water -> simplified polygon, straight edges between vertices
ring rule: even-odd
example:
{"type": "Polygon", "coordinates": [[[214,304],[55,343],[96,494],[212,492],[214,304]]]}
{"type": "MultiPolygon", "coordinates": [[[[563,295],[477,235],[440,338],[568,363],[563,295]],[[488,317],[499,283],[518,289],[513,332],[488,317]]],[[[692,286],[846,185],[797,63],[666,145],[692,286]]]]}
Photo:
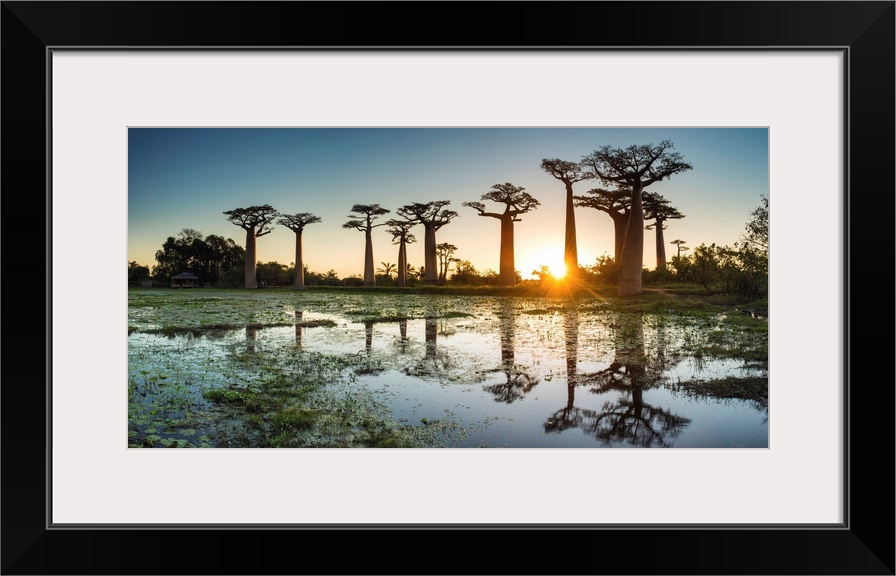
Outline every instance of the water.
{"type": "MultiPolygon", "coordinates": [[[[303,361],[322,356],[337,357],[346,364],[341,376],[327,383],[337,393],[360,389],[385,406],[396,422],[418,426],[446,419],[464,432],[455,444],[462,447],[558,448],[639,447],[713,448],[768,447],[767,363],[736,358],[737,351],[751,349],[767,332],[742,330],[726,325],[724,315],[658,315],[614,312],[597,299],[559,300],[499,297],[329,295],[325,298],[305,293],[280,295],[281,302],[250,301],[252,318],[276,322],[289,318],[294,325],[223,330],[208,334],[163,336],[138,332],[129,336],[131,374],[164,360],[168,368],[193,375],[188,380],[194,390],[236,384],[251,386],[260,375],[229,360],[236,353],[245,352],[292,364],[301,371],[303,361]]],[[[152,322],[144,305],[130,320],[152,322]]]]}

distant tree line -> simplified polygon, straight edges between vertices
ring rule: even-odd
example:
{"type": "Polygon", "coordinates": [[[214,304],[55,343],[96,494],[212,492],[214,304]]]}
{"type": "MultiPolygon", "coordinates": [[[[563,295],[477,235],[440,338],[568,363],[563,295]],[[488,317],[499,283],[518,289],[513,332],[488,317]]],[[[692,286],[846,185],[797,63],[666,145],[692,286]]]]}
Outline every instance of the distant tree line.
{"type": "Polygon", "coordinates": [[[152,270],[152,278],[155,285],[169,286],[171,277],[184,272],[196,274],[200,285],[227,287],[235,287],[244,284],[243,268],[245,259],[245,250],[231,239],[215,235],[203,236],[201,232],[193,229],[184,229],[175,236],[169,236],[155,255],[156,264],[152,270]]]}

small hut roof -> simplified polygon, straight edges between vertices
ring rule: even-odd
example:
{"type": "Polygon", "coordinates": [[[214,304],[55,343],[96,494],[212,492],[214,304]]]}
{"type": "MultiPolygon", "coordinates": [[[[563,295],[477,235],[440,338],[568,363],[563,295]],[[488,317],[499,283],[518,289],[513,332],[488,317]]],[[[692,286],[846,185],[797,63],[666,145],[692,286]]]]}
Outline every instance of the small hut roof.
{"type": "Polygon", "coordinates": [[[198,276],[188,272],[184,272],[172,277],[172,279],[198,279],[198,276]]]}

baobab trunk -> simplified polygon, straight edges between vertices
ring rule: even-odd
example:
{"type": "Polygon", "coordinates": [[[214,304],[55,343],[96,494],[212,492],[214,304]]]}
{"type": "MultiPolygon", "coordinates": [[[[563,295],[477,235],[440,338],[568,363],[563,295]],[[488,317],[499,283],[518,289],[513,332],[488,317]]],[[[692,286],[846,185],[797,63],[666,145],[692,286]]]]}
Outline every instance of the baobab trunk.
{"type": "Polygon", "coordinates": [[[437,261],[436,249],[435,228],[430,225],[424,224],[425,228],[424,239],[425,261],[425,273],[424,284],[438,284],[438,273],[439,267],[437,261]]]}
{"type": "Polygon", "coordinates": [[[666,259],[664,246],[663,229],[663,220],[656,220],[656,256],[657,262],[656,266],[657,270],[666,270],[666,259]]]}
{"type": "Polygon", "coordinates": [[[500,252],[499,283],[503,286],[513,286],[515,282],[514,240],[513,229],[513,217],[501,217],[501,239],[500,252]]]}
{"type": "Polygon", "coordinates": [[[370,227],[365,230],[365,237],[366,241],[365,250],[364,282],[364,286],[369,287],[375,286],[374,266],[373,257],[372,240],[370,227]]]}
{"type": "Polygon", "coordinates": [[[397,287],[406,287],[407,266],[406,243],[402,237],[399,244],[398,265],[397,279],[396,283],[397,287]]]}
{"type": "Polygon", "coordinates": [[[295,268],[295,273],[294,290],[305,290],[304,279],[304,273],[302,257],[302,237],[300,232],[296,236],[295,268]]]}
{"type": "Polygon", "coordinates": [[[615,244],[614,249],[614,259],[618,265],[621,261],[627,229],[628,219],[628,214],[611,213],[614,223],[615,244]]]}
{"type": "Polygon", "coordinates": [[[256,242],[255,229],[247,230],[246,245],[245,268],[245,278],[244,285],[246,289],[253,289],[257,288],[256,273],[256,242]]]}
{"type": "Polygon", "coordinates": [[[625,296],[642,293],[642,284],[644,219],[642,203],[642,194],[643,188],[640,182],[632,186],[632,197],[631,206],[622,256],[618,286],[618,295],[625,296]]]}
{"type": "Polygon", "coordinates": [[[564,261],[566,268],[566,277],[571,280],[578,279],[578,265],[576,235],[573,192],[571,183],[566,183],[567,194],[566,205],[566,225],[565,240],[564,261]]]}

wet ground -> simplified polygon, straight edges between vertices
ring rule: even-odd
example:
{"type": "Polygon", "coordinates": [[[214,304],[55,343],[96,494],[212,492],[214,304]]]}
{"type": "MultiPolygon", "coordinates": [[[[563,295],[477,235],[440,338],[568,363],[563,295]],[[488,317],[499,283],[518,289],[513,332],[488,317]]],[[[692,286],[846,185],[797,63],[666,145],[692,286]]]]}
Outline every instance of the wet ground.
{"type": "Polygon", "coordinates": [[[259,392],[267,388],[268,375],[317,383],[312,401],[322,405],[362,396],[391,427],[424,428],[441,424],[438,446],[534,448],[661,447],[694,448],[768,447],[767,321],[732,311],[645,313],[623,311],[598,298],[558,299],[505,297],[287,292],[144,291],[132,293],[129,311],[129,380],[131,387],[129,442],[193,446],[217,446],[222,432],[215,427],[242,425],[238,402],[225,413],[209,399],[209,390],[259,392]]]}

